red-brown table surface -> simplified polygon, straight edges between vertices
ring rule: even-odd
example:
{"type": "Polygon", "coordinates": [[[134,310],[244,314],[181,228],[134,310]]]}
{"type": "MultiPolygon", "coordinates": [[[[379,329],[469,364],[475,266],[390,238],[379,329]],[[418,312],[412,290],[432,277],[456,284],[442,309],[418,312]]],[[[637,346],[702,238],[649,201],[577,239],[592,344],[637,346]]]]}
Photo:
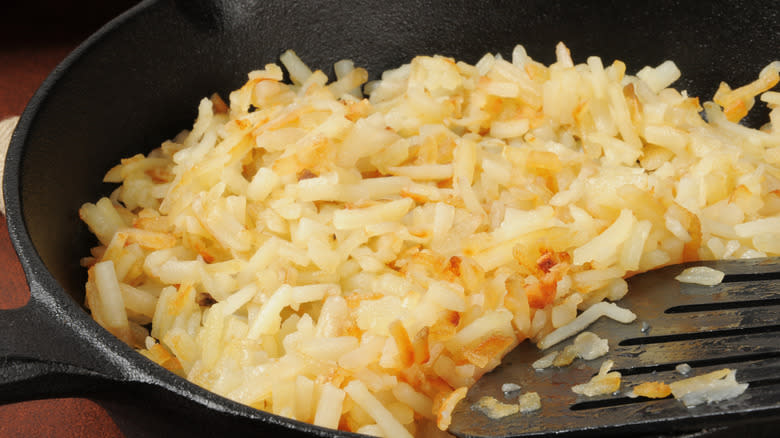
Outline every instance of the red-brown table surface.
{"type": "MultiPolygon", "coordinates": [[[[0,120],[22,113],[28,101],[49,73],[71,50],[108,20],[138,2],[129,0],[98,1],[94,0],[59,1],[39,0],[0,0],[0,120]]],[[[97,402],[86,398],[58,398],[46,400],[36,400],[0,405],[0,437],[93,437],[110,438],[134,435],[132,427],[119,427],[107,410],[97,402]]],[[[0,226],[0,310],[22,306],[29,297],[29,291],[21,268],[10,242],[6,223],[3,217],[0,226]]]]}

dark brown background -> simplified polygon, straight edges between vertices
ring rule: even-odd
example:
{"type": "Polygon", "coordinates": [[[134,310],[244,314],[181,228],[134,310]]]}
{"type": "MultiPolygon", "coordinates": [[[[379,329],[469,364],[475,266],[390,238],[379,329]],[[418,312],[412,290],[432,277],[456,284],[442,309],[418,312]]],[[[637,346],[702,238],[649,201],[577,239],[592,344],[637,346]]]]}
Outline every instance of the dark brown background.
{"type": "MultiPolygon", "coordinates": [[[[49,73],[75,47],[106,22],[135,4],[138,0],[91,0],[69,1],[35,0],[0,0],[0,120],[20,114],[33,94],[49,73]]],[[[59,437],[110,438],[154,434],[151,430],[136,429],[109,415],[102,403],[84,398],[61,398],[48,400],[38,400],[0,405],[0,437],[59,437]]],[[[0,222],[0,309],[19,307],[27,301],[30,293],[10,242],[4,216],[0,222]]]]}

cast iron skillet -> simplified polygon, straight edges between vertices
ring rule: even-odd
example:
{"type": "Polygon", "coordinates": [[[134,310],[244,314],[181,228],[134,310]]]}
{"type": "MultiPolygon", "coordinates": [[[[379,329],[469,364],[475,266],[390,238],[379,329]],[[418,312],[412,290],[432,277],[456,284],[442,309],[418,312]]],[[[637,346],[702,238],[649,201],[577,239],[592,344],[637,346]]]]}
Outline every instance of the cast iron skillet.
{"type": "MultiPolygon", "coordinates": [[[[275,61],[285,49],[294,49],[308,64],[331,73],[331,64],[346,57],[375,74],[405,62],[417,54],[444,54],[473,63],[487,50],[509,56],[514,45],[521,42],[536,60],[552,63],[555,43],[565,41],[577,63],[596,53],[607,63],[616,58],[627,62],[629,72],[673,58],[684,74],[675,85],[694,95],[710,98],[721,79],[738,86],[755,78],[760,69],[777,57],[780,44],[780,13],[772,1],[735,0],[702,2],[564,1],[531,0],[498,2],[405,0],[401,1],[245,0],[146,0],[105,26],[71,54],[48,78],[30,102],[22,116],[8,152],[4,184],[9,232],[26,274],[33,297],[22,309],[0,312],[0,401],[117,391],[148,400],[150,405],[239,430],[281,436],[336,436],[336,432],[267,414],[222,398],[173,375],[138,354],[96,324],[82,307],[85,273],[78,262],[95,242],[76,216],[80,205],[110,192],[113,188],[100,182],[105,171],[123,157],[147,152],[192,123],[199,99],[218,91],[224,96],[244,83],[247,72],[275,61]]],[[[760,116],[747,122],[757,127],[762,121],[760,116]]]]}

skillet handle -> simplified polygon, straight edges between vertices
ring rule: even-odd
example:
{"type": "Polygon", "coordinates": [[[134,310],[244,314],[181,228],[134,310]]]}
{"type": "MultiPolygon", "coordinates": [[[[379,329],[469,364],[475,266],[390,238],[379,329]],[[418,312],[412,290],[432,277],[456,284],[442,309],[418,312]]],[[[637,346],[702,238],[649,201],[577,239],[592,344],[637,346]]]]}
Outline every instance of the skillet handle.
{"type": "MultiPolygon", "coordinates": [[[[42,285],[33,280],[29,282],[31,295],[29,302],[23,307],[7,310],[0,310],[0,403],[47,397],[73,395],[84,395],[116,387],[117,383],[126,380],[127,368],[123,369],[116,354],[112,355],[89,335],[95,328],[85,327],[84,320],[75,316],[84,313],[70,300],[65,300],[47,293],[42,285]]],[[[12,117],[0,121],[0,182],[3,175],[3,166],[11,137],[19,117],[12,117]]],[[[0,213],[5,214],[4,198],[0,192],[0,213]]],[[[27,272],[28,279],[35,276],[27,272]]]]}
{"type": "Polygon", "coordinates": [[[31,298],[24,307],[0,311],[0,403],[60,396],[87,395],[115,388],[128,380],[128,368],[117,355],[113,354],[88,334],[93,332],[66,307],[73,303],[62,302],[43,292],[42,285],[30,281],[31,298]]]}

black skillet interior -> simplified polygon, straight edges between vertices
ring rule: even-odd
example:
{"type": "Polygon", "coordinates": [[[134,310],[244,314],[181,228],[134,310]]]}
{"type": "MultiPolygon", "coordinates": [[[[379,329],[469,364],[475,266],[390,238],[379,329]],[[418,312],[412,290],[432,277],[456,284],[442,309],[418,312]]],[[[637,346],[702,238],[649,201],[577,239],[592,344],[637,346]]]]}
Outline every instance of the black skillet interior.
{"type": "MultiPolygon", "coordinates": [[[[104,173],[123,157],[145,153],[192,124],[199,99],[216,91],[225,96],[244,82],[248,72],[275,61],[285,49],[294,49],[305,62],[330,74],[335,61],[347,58],[368,69],[374,78],[385,69],[396,67],[418,54],[442,54],[473,63],[486,51],[511,56],[512,47],[521,42],[532,57],[548,64],[554,60],[555,43],[565,41],[577,63],[592,55],[600,55],[606,64],[617,58],[626,62],[629,74],[671,58],[679,65],[684,77],[674,85],[708,101],[722,79],[735,86],[753,80],[764,66],[775,59],[780,42],[780,9],[772,2],[741,0],[631,2],[627,1],[457,1],[405,0],[401,1],[249,0],[147,0],[94,35],[53,72],[25,110],[9,152],[5,180],[9,230],[35,293],[47,299],[67,324],[81,327],[84,338],[108,351],[118,365],[143,361],[96,325],[76,306],[82,302],[85,273],[78,262],[95,242],[77,217],[78,206],[108,194],[114,187],[101,183],[104,173]]],[[[761,125],[765,112],[748,120],[752,126],[761,125]]],[[[222,404],[223,399],[206,397],[202,403],[222,404]]],[[[181,386],[177,379],[160,374],[162,380],[181,386]]]]}

